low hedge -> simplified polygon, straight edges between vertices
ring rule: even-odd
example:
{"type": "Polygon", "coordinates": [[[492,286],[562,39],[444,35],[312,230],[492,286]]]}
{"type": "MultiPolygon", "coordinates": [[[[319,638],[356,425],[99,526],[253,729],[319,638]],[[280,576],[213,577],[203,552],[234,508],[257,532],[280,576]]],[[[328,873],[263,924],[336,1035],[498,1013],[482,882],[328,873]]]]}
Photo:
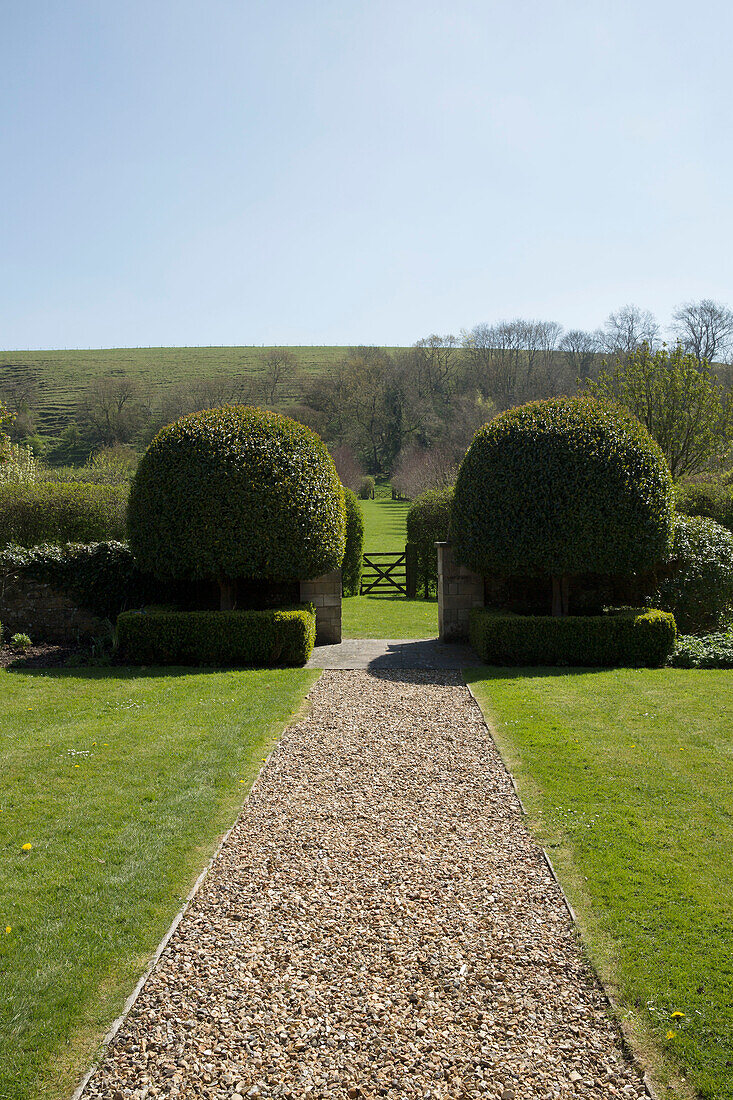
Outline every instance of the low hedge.
{"type": "Polygon", "coordinates": [[[118,652],[123,659],[136,664],[171,665],[302,666],[307,662],[315,641],[315,612],[310,604],[274,610],[214,611],[181,611],[163,608],[151,608],[124,612],[118,616],[116,637],[118,652]]]}
{"type": "Polygon", "coordinates": [[[668,663],[672,668],[733,669],[733,632],[711,634],[701,637],[692,635],[679,637],[668,663]]]}
{"type": "Polygon", "coordinates": [[[705,479],[678,483],[675,487],[675,506],[678,513],[688,516],[710,518],[733,532],[733,484],[722,479],[705,479]]]}
{"type": "Polygon", "coordinates": [[[15,545],[30,547],[41,544],[89,543],[112,539],[124,539],[128,490],[126,486],[95,485],[78,483],[38,482],[0,485],[0,546],[15,545]]]}
{"type": "Polygon", "coordinates": [[[671,614],[655,610],[632,609],[613,611],[597,616],[525,616],[475,608],[471,614],[469,632],[471,645],[486,664],[507,666],[558,665],[588,667],[661,667],[673,651],[676,634],[675,620],[671,614]]]}
{"type": "Polygon", "coordinates": [[[354,493],[344,486],[344,499],[346,514],[346,543],[344,557],[341,568],[342,572],[342,590],[344,596],[355,596],[359,594],[363,555],[364,535],[364,523],[362,510],[354,493]]]}

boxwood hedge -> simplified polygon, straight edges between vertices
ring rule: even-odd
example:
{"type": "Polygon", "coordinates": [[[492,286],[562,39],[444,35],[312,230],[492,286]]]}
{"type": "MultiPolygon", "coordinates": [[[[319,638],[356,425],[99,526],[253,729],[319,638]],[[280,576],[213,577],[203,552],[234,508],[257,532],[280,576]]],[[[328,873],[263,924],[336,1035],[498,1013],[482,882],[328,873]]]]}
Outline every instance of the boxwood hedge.
{"type": "Polygon", "coordinates": [[[121,539],[125,537],[125,517],[128,493],[127,486],[94,485],[81,483],[67,484],[37,482],[33,483],[9,483],[0,485],[0,546],[16,545],[26,547],[42,544],[88,543],[105,540],[121,539]]]}
{"type": "Polygon", "coordinates": [[[346,514],[346,530],[344,558],[342,564],[342,590],[344,596],[355,596],[359,594],[362,567],[364,536],[364,521],[361,507],[355,494],[349,489],[344,486],[344,498],[346,514]]]}
{"type": "Polygon", "coordinates": [[[417,585],[423,587],[425,597],[437,586],[437,554],[435,543],[449,539],[451,509],[455,488],[450,488],[429,490],[417,497],[407,514],[406,522],[407,542],[414,550],[417,573],[417,585]]]}
{"type": "Polygon", "coordinates": [[[229,406],[188,415],[158,433],[143,457],[132,484],[128,513],[129,543],[141,569],[164,579],[213,579],[221,585],[223,607],[231,606],[232,584],[238,578],[286,581],[311,578],[340,568],[345,546],[345,515],[343,491],[331,457],[319,437],[307,427],[278,414],[246,406],[229,406]]]}
{"type": "Polygon", "coordinates": [[[312,652],[315,639],[315,613],[311,604],[272,610],[212,611],[185,611],[161,608],[148,608],[143,611],[125,611],[118,617],[116,637],[118,652],[122,658],[130,663],[164,665],[303,666],[312,652]]]}
{"type": "Polygon", "coordinates": [[[460,467],[453,502],[451,536],[456,558],[478,573],[508,575],[542,573],[557,577],[587,573],[622,574],[645,570],[666,557],[672,536],[672,480],[659,447],[635,418],[611,403],[587,397],[535,401],[502,414],[479,429],[460,467]]]}
{"type": "Polygon", "coordinates": [[[685,635],[709,633],[719,630],[731,616],[733,605],[733,533],[713,520],[700,517],[676,516],[673,545],[670,554],[670,574],[661,581],[653,599],[654,605],[673,613],[680,632],[685,635]]]}
{"type": "Polygon", "coordinates": [[[614,611],[598,616],[531,616],[481,609],[471,611],[469,634],[471,645],[486,664],[515,666],[558,665],[588,667],[661,667],[673,651],[676,634],[675,620],[672,615],[658,610],[631,609],[614,611]]]}

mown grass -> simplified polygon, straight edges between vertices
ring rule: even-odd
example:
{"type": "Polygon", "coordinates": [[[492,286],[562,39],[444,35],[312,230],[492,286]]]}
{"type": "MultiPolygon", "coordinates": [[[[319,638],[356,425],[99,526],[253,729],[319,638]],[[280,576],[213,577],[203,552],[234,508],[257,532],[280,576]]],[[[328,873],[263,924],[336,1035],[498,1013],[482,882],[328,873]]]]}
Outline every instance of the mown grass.
{"type": "Polygon", "coordinates": [[[220,836],[229,827],[278,732],[298,708],[317,674],[303,670],[200,672],[118,669],[0,674],[0,768],[3,777],[0,810],[0,1095],[5,1100],[69,1095],[220,836]]]}
{"type": "MultiPolygon", "coordinates": [[[[344,638],[388,638],[401,639],[435,637],[437,633],[437,600],[409,599],[396,595],[375,595],[345,598],[342,605],[342,625],[344,638]]],[[[406,538],[406,517],[412,502],[392,500],[390,496],[379,496],[373,500],[359,501],[364,514],[365,533],[364,552],[404,552],[406,538]]]]}
{"type": "Polygon", "coordinates": [[[466,673],[491,724],[506,762],[514,774],[540,840],[549,850],[578,915],[593,960],[615,996],[642,1052],[664,1081],[681,1072],[690,1087],[707,1100],[731,1100],[733,1092],[733,673],[726,671],[647,670],[583,671],[478,669],[466,673]]]}

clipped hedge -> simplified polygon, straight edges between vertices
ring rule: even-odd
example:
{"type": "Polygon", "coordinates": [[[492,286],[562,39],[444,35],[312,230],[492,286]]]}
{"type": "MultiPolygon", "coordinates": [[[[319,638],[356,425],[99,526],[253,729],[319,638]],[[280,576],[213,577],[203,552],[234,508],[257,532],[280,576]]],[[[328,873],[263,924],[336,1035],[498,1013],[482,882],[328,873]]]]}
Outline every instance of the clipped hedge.
{"type": "Polygon", "coordinates": [[[238,578],[286,581],[313,578],[339,568],[345,550],[345,516],[342,487],[325,444],[309,428],[278,414],[246,406],[229,406],[188,415],[159,432],[142,458],[132,484],[128,513],[129,544],[141,569],[164,579],[210,579],[221,583],[223,605],[229,586],[238,578]]]}
{"type": "Polygon", "coordinates": [[[375,487],[376,483],[374,477],[367,475],[361,479],[359,490],[359,499],[373,499],[375,495],[375,487]]]}
{"type": "Polygon", "coordinates": [[[418,587],[422,585],[426,598],[437,585],[437,553],[435,545],[436,541],[446,541],[449,535],[452,503],[454,494],[454,487],[443,489],[428,490],[417,498],[407,513],[406,523],[407,543],[414,548],[416,562],[418,587]]]}
{"type": "Polygon", "coordinates": [[[709,633],[720,629],[730,617],[733,606],[733,533],[713,520],[700,517],[676,516],[675,520],[673,545],[670,554],[671,574],[662,580],[653,599],[655,605],[674,614],[680,632],[685,635],[709,633]]]}
{"type": "Polygon", "coordinates": [[[733,632],[709,634],[703,637],[691,636],[682,636],[678,638],[674,651],[668,662],[669,666],[675,668],[724,669],[733,668],[733,632]]]}
{"type": "Polygon", "coordinates": [[[303,666],[309,658],[315,641],[315,612],[311,605],[301,605],[290,609],[229,611],[183,611],[161,608],[122,612],[117,620],[117,648],[122,659],[135,664],[171,665],[258,666],[303,666]]]}
{"type": "Polygon", "coordinates": [[[556,665],[590,667],[661,667],[673,651],[676,634],[675,620],[671,614],[656,610],[635,609],[614,611],[598,616],[524,616],[475,608],[470,617],[469,634],[470,643],[486,664],[510,666],[556,665]]]}
{"type": "Polygon", "coordinates": [[[533,402],[500,415],[479,429],[459,469],[452,512],[451,537],[456,559],[480,574],[521,575],[544,573],[557,577],[589,573],[623,574],[646,570],[667,556],[672,536],[672,480],[660,448],[636,419],[610,402],[580,396],[533,402]]]}
{"type": "Polygon", "coordinates": [[[87,543],[125,538],[125,516],[128,494],[128,487],[77,483],[37,483],[0,484],[0,546],[16,545],[26,547],[44,544],[87,543]]]}
{"type": "Polygon", "coordinates": [[[724,480],[711,479],[677,483],[675,487],[675,505],[677,512],[691,517],[697,516],[711,519],[733,532],[733,484],[724,480]]]}
{"type": "Polygon", "coordinates": [[[364,538],[364,522],[362,510],[355,494],[349,489],[344,486],[344,499],[346,514],[346,536],[344,558],[341,566],[342,574],[342,590],[344,596],[355,596],[359,594],[362,566],[364,538]]]}

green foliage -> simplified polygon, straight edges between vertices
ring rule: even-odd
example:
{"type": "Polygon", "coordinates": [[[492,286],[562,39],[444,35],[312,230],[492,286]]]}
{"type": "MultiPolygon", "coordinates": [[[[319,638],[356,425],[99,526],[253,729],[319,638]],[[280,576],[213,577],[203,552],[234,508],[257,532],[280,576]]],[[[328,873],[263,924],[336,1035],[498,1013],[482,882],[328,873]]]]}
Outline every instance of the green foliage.
{"type": "Polygon", "coordinates": [[[125,530],[125,512],[128,492],[125,487],[82,484],[40,483],[0,484],[0,547],[12,544],[28,547],[44,543],[91,542],[123,538],[125,530]]]}
{"type": "Polygon", "coordinates": [[[596,396],[616,401],[639,418],[662,449],[674,478],[699,471],[718,459],[728,448],[733,438],[733,395],[726,393],[706,362],[700,363],[694,355],[686,354],[683,346],[678,343],[671,353],[665,346],[653,353],[647,343],[626,358],[617,361],[611,371],[602,371],[596,380],[586,381],[587,390],[596,396]]]}
{"type": "Polygon", "coordinates": [[[342,488],[326,446],[311,430],[278,414],[244,406],[230,406],[187,416],[159,432],[142,458],[131,489],[128,517],[129,541],[140,568],[163,579],[258,579],[289,580],[315,577],[339,568],[345,552],[345,520],[342,488]]]}
{"type": "Polygon", "coordinates": [[[30,448],[21,444],[14,444],[10,440],[0,441],[0,484],[15,483],[30,483],[35,481],[37,476],[37,467],[33,452],[30,448]]]}
{"type": "Polygon", "coordinates": [[[670,554],[672,573],[661,581],[653,600],[654,604],[673,613],[679,629],[684,634],[700,634],[718,631],[730,616],[733,599],[733,533],[712,520],[701,517],[676,516],[675,521],[673,546],[670,554]]]}
{"type": "Polygon", "coordinates": [[[364,500],[373,499],[375,495],[375,480],[373,476],[367,475],[361,479],[359,490],[359,498],[364,500]]]}
{"type": "Polygon", "coordinates": [[[117,641],[120,654],[127,661],[140,664],[175,665],[302,666],[307,662],[315,641],[315,612],[311,605],[302,605],[291,609],[231,611],[180,611],[152,608],[141,611],[125,611],[117,619],[117,641]]]}
{"type": "Polygon", "coordinates": [[[660,450],[637,420],[611,403],[586,398],[556,398],[515,408],[492,420],[477,432],[458,473],[450,532],[456,558],[481,574],[517,574],[548,573],[554,576],[593,573],[621,574],[645,570],[666,556],[672,535],[672,481],[660,450]]]}
{"type": "Polygon", "coordinates": [[[346,537],[344,558],[341,566],[343,595],[352,597],[359,595],[364,539],[364,519],[362,511],[356,496],[351,490],[345,487],[344,496],[346,515],[346,537]]]}
{"type": "Polygon", "coordinates": [[[674,651],[668,662],[669,666],[676,668],[722,669],[733,669],[733,632],[712,633],[702,637],[691,635],[683,635],[678,638],[674,651]]]}
{"type": "Polygon", "coordinates": [[[29,648],[32,644],[29,636],[24,633],[16,633],[11,636],[9,644],[15,650],[21,652],[29,648]]]}
{"type": "Polygon", "coordinates": [[[675,620],[672,615],[661,611],[636,609],[612,611],[604,615],[563,617],[518,615],[475,608],[471,613],[469,631],[470,642],[483,661],[488,665],[610,667],[661,667],[673,650],[676,634],[675,620]]]}
{"type": "Polygon", "coordinates": [[[451,510],[454,493],[454,487],[444,489],[428,490],[416,499],[408,512],[406,521],[407,541],[415,547],[417,558],[418,586],[422,585],[426,596],[437,587],[437,553],[435,545],[436,541],[445,541],[449,538],[451,510]]]}
{"type": "Polygon", "coordinates": [[[675,506],[677,512],[689,516],[700,516],[712,519],[733,532],[733,482],[723,479],[715,479],[711,477],[704,480],[678,482],[675,487],[675,506]]]}
{"type": "Polygon", "coordinates": [[[42,545],[30,548],[11,546],[0,552],[0,578],[13,574],[29,577],[49,585],[62,592],[79,606],[102,618],[107,618],[114,622],[119,612],[131,607],[138,607],[152,600],[171,599],[174,595],[173,590],[166,588],[153,578],[140,572],[126,543],[109,541],[90,544],[42,545]]]}

